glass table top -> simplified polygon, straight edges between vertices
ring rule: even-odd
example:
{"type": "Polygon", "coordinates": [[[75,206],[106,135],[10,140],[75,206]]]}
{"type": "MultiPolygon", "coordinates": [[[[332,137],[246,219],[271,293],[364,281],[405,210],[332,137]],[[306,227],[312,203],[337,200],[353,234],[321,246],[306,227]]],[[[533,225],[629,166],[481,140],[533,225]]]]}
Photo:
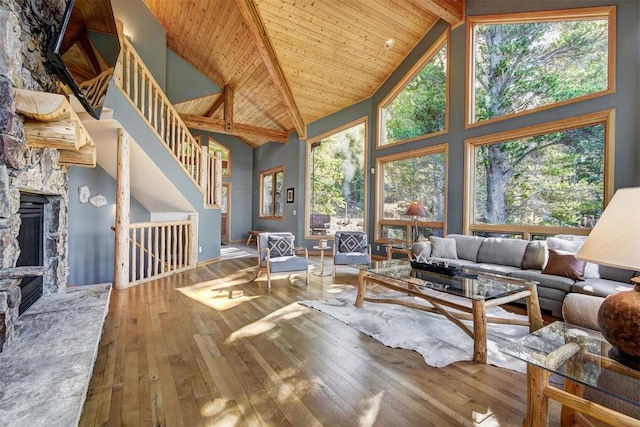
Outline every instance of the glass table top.
{"type": "Polygon", "coordinates": [[[462,269],[462,275],[454,277],[427,271],[413,269],[410,263],[406,260],[375,261],[367,264],[356,264],[351,266],[367,273],[392,279],[401,282],[475,300],[490,300],[522,291],[527,289],[536,282],[501,276],[470,270],[462,269]]]}
{"type": "Polygon", "coordinates": [[[505,346],[501,351],[526,362],[623,400],[640,407],[640,372],[627,367],[609,358],[607,353],[612,346],[598,333],[587,329],[557,321],[505,346]]]}

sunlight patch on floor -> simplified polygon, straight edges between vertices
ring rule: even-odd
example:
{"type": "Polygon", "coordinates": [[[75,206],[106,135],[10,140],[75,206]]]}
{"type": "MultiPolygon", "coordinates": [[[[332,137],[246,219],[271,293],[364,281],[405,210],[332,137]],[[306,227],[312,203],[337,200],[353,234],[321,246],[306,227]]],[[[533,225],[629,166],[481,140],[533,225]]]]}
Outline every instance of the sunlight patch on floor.
{"type": "Polygon", "coordinates": [[[191,286],[178,288],[176,289],[187,297],[206,305],[216,310],[221,311],[227,310],[238,306],[243,303],[259,297],[259,295],[249,296],[244,295],[242,290],[234,292],[233,286],[249,283],[245,272],[241,271],[223,278],[207,281],[197,283],[191,286]]]}
{"type": "Polygon", "coordinates": [[[378,415],[384,391],[380,391],[380,392],[373,396],[367,399],[365,403],[365,408],[363,412],[360,416],[358,420],[358,425],[361,427],[369,427],[374,425],[378,415]]]}
{"type": "Polygon", "coordinates": [[[226,344],[230,344],[239,339],[249,337],[256,336],[268,332],[276,326],[278,322],[285,320],[290,320],[295,318],[310,311],[311,310],[296,303],[292,303],[272,313],[257,321],[251,323],[233,332],[225,342],[226,344]]]}

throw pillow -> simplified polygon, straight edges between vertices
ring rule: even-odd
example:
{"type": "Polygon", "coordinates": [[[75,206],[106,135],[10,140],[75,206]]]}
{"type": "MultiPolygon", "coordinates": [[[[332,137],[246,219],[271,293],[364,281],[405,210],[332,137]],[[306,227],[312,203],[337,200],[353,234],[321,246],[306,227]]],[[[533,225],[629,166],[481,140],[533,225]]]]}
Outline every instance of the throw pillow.
{"type": "Polygon", "coordinates": [[[431,257],[454,259],[458,259],[457,255],[456,246],[456,240],[449,238],[442,238],[434,236],[430,236],[431,248],[431,257]]]}
{"type": "Polygon", "coordinates": [[[549,251],[549,258],[547,264],[542,272],[544,274],[548,274],[567,277],[576,280],[584,280],[584,276],[585,262],[580,260],[576,259],[573,253],[551,249],[549,251]]]}
{"type": "Polygon", "coordinates": [[[293,256],[294,251],[294,241],[293,236],[275,236],[269,235],[268,240],[270,253],[271,257],[293,256]]]}
{"type": "Polygon", "coordinates": [[[358,252],[362,253],[365,252],[364,243],[365,236],[361,234],[341,234],[339,238],[339,252],[358,252]]]}
{"type": "MultiPolygon", "coordinates": [[[[569,236],[559,235],[554,237],[548,237],[546,240],[548,248],[558,250],[570,252],[576,254],[580,249],[587,237],[583,236],[569,236]]],[[[600,278],[599,269],[599,265],[592,263],[586,263],[584,275],[584,278],[591,278],[596,279],[600,278]]]]}
{"type": "Polygon", "coordinates": [[[426,262],[427,259],[431,257],[431,243],[427,241],[422,242],[417,242],[413,243],[412,247],[412,251],[415,258],[420,262],[426,262]]]}
{"type": "Polygon", "coordinates": [[[547,261],[547,245],[545,241],[530,241],[527,246],[523,260],[522,265],[522,269],[543,270],[544,267],[547,261]]]}

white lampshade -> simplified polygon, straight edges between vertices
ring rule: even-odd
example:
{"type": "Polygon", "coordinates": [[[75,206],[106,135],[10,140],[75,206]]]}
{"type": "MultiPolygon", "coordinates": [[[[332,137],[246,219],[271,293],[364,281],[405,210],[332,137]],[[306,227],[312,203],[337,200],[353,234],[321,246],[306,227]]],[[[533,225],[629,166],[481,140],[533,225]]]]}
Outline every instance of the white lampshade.
{"type": "Polygon", "coordinates": [[[640,187],[619,189],[615,194],[594,227],[583,245],[576,255],[579,259],[597,264],[636,271],[640,270],[640,187]]]}

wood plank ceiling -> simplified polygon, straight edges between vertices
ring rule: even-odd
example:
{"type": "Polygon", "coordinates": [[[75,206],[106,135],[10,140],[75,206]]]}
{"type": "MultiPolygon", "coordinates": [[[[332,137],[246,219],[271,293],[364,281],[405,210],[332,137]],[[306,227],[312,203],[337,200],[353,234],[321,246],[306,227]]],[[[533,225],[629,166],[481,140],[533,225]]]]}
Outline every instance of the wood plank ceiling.
{"type": "Polygon", "coordinates": [[[176,107],[190,127],[234,134],[252,147],[274,140],[286,141],[286,133],[295,130],[304,138],[307,124],[370,97],[440,18],[455,26],[461,23],[464,15],[464,0],[188,0],[179,1],[144,0],[146,5],[166,30],[168,47],[227,91],[227,97],[222,93],[180,103],[176,107]],[[391,49],[385,49],[385,43],[389,39],[396,41],[391,49]]]}

